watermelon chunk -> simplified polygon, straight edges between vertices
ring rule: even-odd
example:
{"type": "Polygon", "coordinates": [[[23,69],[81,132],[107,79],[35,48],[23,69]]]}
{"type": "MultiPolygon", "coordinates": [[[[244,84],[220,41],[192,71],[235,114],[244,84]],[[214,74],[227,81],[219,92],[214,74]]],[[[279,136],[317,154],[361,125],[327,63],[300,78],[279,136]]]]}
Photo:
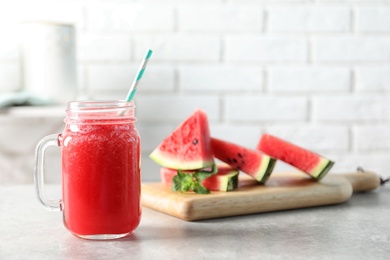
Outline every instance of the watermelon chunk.
{"type": "MultiPolygon", "coordinates": [[[[235,169],[228,165],[218,164],[218,171],[214,174],[210,174],[210,176],[202,181],[202,185],[211,191],[231,191],[237,188],[238,184],[238,179],[239,171],[235,169]]],[[[177,174],[178,170],[174,169],[164,168],[164,167],[160,169],[160,175],[162,183],[166,184],[170,186],[172,185],[172,181],[173,177],[177,174]]],[[[194,172],[188,171],[183,171],[186,173],[192,173],[194,172]]]]}
{"type": "Polygon", "coordinates": [[[211,143],[214,153],[215,157],[222,161],[239,170],[249,175],[255,179],[260,183],[264,184],[267,180],[272,172],[275,165],[276,161],[275,159],[269,156],[258,151],[249,149],[230,142],[225,141],[215,138],[211,138],[211,143]]]}
{"type": "Polygon", "coordinates": [[[211,167],[215,164],[214,157],[210,142],[210,134],[207,116],[205,112],[199,109],[198,109],[189,117],[183,122],[166,138],[159,145],[150,155],[150,158],[162,166],[168,168],[186,170],[191,170],[202,169],[207,167],[211,167]]]}
{"type": "Polygon", "coordinates": [[[275,158],[285,162],[310,175],[313,179],[320,180],[327,174],[334,164],[334,162],[313,152],[301,147],[286,141],[274,136],[267,134],[263,134],[258,144],[257,149],[275,158]]]}

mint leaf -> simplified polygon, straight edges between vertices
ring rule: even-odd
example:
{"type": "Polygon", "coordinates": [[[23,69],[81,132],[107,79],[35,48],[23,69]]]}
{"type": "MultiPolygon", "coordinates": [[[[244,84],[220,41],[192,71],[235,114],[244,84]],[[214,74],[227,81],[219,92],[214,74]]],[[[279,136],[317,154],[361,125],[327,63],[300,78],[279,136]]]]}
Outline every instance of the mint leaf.
{"type": "Polygon", "coordinates": [[[179,175],[180,174],[178,174],[174,176],[172,180],[173,184],[172,187],[172,191],[180,191],[181,189],[181,179],[179,175]]]}
{"type": "Polygon", "coordinates": [[[185,192],[191,190],[193,190],[193,183],[194,181],[192,175],[187,173],[183,173],[180,169],[177,174],[173,178],[173,183],[172,190],[175,191],[185,192]]]}
{"type": "Polygon", "coordinates": [[[210,173],[202,172],[189,173],[185,173],[181,170],[178,170],[178,173],[173,177],[172,182],[173,182],[172,191],[179,191],[182,193],[186,192],[191,190],[198,194],[207,194],[211,192],[201,184],[202,181],[207,178],[214,174],[210,173]]]}
{"type": "Polygon", "coordinates": [[[180,192],[187,191],[185,190],[188,185],[188,180],[185,179],[187,179],[186,174],[179,170],[177,174],[173,178],[173,183],[172,190],[175,191],[182,191],[180,192]]]}
{"type": "Polygon", "coordinates": [[[180,191],[183,192],[185,192],[193,189],[193,181],[194,183],[192,176],[189,174],[184,174],[184,177],[182,178],[181,189],[180,191]]]}
{"type": "Polygon", "coordinates": [[[198,181],[196,184],[195,182],[194,192],[198,194],[208,194],[211,192],[200,183],[198,181]]]}

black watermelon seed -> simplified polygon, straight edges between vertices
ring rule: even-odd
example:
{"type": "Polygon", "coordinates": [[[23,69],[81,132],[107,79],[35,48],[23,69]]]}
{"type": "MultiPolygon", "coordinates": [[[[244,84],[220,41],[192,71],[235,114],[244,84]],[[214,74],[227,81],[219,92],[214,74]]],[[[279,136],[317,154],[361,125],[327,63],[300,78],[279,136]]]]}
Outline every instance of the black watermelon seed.
{"type": "Polygon", "coordinates": [[[233,158],[233,162],[236,163],[237,163],[237,159],[233,158]]]}
{"type": "Polygon", "coordinates": [[[243,158],[242,154],[240,153],[237,154],[239,158],[243,158]]]}
{"type": "Polygon", "coordinates": [[[198,144],[198,139],[195,139],[191,142],[195,145],[198,144]]]}

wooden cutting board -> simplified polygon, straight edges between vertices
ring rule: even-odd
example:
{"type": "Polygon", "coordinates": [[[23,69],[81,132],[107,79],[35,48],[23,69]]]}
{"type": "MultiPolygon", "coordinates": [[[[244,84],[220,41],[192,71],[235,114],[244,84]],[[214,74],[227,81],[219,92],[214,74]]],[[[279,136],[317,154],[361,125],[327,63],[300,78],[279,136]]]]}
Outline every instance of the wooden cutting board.
{"type": "Polygon", "coordinates": [[[255,181],[244,175],[240,175],[238,189],[230,192],[214,192],[204,195],[191,192],[182,193],[178,192],[173,192],[169,186],[161,183],[146,183],[142,185],[142,205],[161,212],[189,221],[266,212],[309,207],[336,204],[341,203],[349,199],[352,194],[354,189],[360,191],[374,189],[379,185],[379,179],[377,175],[373,173],[340,174],[330,174],[319,182],[314,181],[302,173],[278,173],[272,175],[265,185],[260,185],[255,181]]]}

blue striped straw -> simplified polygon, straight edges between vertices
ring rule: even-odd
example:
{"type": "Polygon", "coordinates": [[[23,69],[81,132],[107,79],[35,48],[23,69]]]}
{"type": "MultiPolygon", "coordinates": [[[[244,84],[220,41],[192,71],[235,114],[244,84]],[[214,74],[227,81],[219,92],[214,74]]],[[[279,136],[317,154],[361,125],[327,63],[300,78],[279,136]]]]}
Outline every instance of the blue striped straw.
{"type": "Polygon", "coordinates": [[[153,52],[152,50],[148,49],[143,60],[133,81],[126,98],[126,101],[131,101],[133,98],[136,92],[138,83],[142,77],[144,73],[148,62],[153,52]]]}

